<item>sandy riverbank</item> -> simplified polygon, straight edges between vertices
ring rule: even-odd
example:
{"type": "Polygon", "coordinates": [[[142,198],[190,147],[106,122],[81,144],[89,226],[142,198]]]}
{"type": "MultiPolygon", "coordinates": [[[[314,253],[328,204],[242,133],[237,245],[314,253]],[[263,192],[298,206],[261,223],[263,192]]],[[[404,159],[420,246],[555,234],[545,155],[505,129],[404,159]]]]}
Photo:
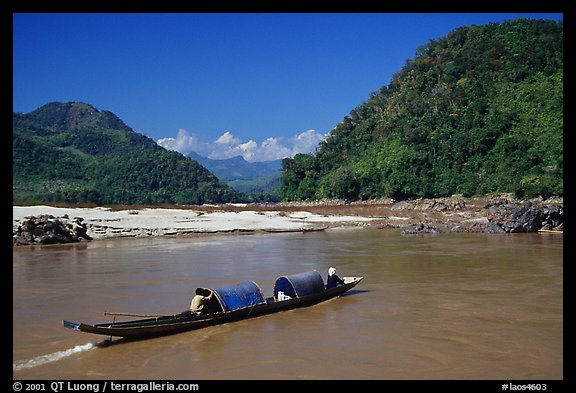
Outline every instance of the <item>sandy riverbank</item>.
{"type": "Polygon", "coordinates": [[[255,232],[259,231],[270,232],[308,231],[325,229],[329,227],[347,225],[360,226],[375,220],[375,218],[343,215],[322,215],[303,210],[279,211],[252,210],[248,207],[230,205],[219,208],[203,206],[191,209],[160,208],[124,209],[118,210],[104,207],[88,208],[65,208],[40,205],[41,206],[13,206],[13,227],[16,228],[25,217],[44,215],[73,218],[80,217],[87,226],[87,234],[94,239],[117,237],[134,237],[180,235],[199,233],[255,232]]]}
{"type": "Polygon", "coordinates": [[[235,204],[219,205],[152,207],[119,206],[109,207],[91,207],[13,206],[13,227],[15,232],[25,217],[47,215],[72,219],[80,216],[87,228],[86,234],[94,239],[117,237],[173,236],[180,235],[210,233],[311,231],[343,227],[394,228],[432,228],[439,231],[481,232],[505,228],[505,215],[514,216],[514,211],[527,204],[537,207],[544,216],[551,206],[559,207],[560,215],[563,208],[563,199],[549,200],[517,201],[508,197],[488,198],[467,198],[452,197],[446,198],[397,201],[387,199],[347,204],[339,201],[304,203],[290,203],[270,205],[239,205],[235,204]]]}

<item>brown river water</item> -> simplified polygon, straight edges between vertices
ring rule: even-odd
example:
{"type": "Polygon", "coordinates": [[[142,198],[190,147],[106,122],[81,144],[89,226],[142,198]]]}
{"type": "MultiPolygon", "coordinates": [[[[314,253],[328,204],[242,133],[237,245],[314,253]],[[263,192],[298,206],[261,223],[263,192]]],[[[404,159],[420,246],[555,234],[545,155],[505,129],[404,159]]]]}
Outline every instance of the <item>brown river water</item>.
{"type": "Polygon", "coordinates": [[[546,233],[503,235],[470,234],[402,235],[396,230],[339,230],[309,233],[233,235],[210,235],[194,237],[100,240],[74,245],[13,248],[13,379],[184,379],[188,380],[255,379],[563,379],[563,235],[546,233]],[[104,311],[152,314],[171,314],[187,309],[196,287],[219,286],[253,279],[269,297],[276,277],[316,269],[325,277],[329,266],[335,266],[341,276],[365,276],[364,280],[348,294],[318,305],[154,339],[97,346],[106,338],[63,328],[61,319],[92,323],[111,321],[104,311]]]}

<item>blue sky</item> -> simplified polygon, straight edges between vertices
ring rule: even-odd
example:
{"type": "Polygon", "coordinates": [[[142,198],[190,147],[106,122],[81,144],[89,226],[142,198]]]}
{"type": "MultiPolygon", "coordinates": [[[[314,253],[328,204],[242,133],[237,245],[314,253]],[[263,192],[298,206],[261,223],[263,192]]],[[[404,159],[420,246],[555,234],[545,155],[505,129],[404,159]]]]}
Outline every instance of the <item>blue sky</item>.
{"type": "Polygon", "coordinates": [[[312,151],[319,141],[354,108],[367,99],[370,93],[389,83],[393,74],[401,69],[407,59],[413,58],[417,48],[432,39],[438,39],[459,26],[503,21],[522,17],[561,20],[563,14],[395,13],[371,14],[117,14],[31,14],[13,14],[13,111],[27,113],[49,102],[83,101],[101,110],[110,110],[137,132],[144,134],[166,146],[186,153],[192,150],[213,158],[224,158],[240,154],[252,161],[273,159],[299,152],[312,151]]]}

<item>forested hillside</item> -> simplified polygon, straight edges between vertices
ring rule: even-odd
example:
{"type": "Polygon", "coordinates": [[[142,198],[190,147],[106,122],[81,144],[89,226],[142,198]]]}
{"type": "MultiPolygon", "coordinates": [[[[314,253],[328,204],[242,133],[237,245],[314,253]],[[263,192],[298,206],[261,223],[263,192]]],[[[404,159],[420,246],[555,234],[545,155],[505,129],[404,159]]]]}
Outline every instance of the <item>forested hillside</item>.
{"type": "Polygon", "coordinates": [[[51,103],[27,114],[13,113],[13,203],[35,202],[54,202],[108,204],[153,204],[168,203],[193,204],[227,202],[237,199],[238,194],[195,161],[176,152],[169,151],[157,145],[153,140],[135,132],[110,111],[99,111],[90,105],[82,103],[51,103]]]}
{"type": "Polygon", "coordinates": [[[395,198],[433,197],[461,194],[468,196],[513,191],[519,198],[537,195],[563,195],[563,24],[552,21],[520,19],[503,23],[458,28],[440,39],[431,41],[416,50],[416,55],[393,77],[391,82],[374,93],[339,123],[315,154],[299,155],[283,161],[280,195],[285,200],[336,198],[352,200],[387,196],[395,198]]]}

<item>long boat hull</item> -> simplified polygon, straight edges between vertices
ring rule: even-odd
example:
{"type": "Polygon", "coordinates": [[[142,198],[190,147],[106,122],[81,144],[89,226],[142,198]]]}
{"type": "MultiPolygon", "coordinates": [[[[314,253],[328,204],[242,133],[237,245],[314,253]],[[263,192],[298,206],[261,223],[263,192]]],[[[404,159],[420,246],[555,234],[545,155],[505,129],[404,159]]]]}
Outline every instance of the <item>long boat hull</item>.
{"type": "Polygon", "coordinates": [[[102,323],[93,325],[82,323],[76,323],[63,320],[64,327],[83,332],[109,336],[137,339],[173,334],[240,320],[292,309],[309,306],[334,298],[355,287],[364,277],[353,277],[348,279],[345,284],[306,296],[292,298],[287,300],[277,301],[272,297],[266,299],[265,303],[237,310],[203,315],[192,314],[188,311],[176,314],[122,322],[102,323]]]}

